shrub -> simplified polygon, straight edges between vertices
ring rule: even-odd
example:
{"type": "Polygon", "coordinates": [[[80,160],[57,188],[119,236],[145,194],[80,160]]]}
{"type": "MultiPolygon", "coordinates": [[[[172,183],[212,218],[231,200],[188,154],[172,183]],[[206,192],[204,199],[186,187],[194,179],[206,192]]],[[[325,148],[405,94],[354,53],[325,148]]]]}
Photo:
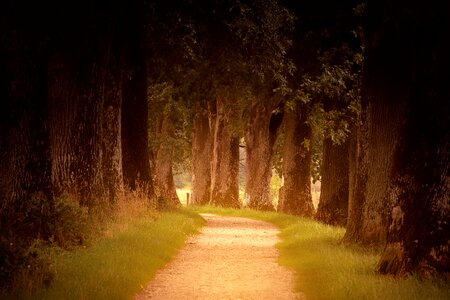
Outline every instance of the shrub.
{"type": "Polygon", "coordinates": [[[69,197],[62,197],[60,198],[56,198],[54,204],[54,211],[51,217],[51,223],[49,224],[51,236],[51,242],[55,242],[59,246],[65,248],[75,245],[82,245],[86,235],[88,215],[87,208],[79,206],[77,202],[71,201],[69,197]]]}
{"type": "Polygon", "coordinates": [[[3,228],[0,234],[0,290],[12,290],[17,289],[30,291],[37,286],[50,284],[54,275],[54,268],[52,260],[52,252],[59,247],[66,248],[82,244],[86,235],[87,209],[83,208],[66,196],[49,201],[37,194],[26,201],[20,201],[16,212],[11,212],[9,216],[10,221],[7,227],[3,228]]]}

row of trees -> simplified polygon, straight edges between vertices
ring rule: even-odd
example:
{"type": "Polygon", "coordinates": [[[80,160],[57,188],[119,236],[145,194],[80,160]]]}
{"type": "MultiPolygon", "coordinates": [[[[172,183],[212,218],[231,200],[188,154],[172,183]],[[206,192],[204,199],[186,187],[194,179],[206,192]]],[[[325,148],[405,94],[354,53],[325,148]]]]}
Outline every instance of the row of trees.
{"type": "Polygon", "coordinates": [[[54,237],[55,200],[66,194],[83,206],[93,209],[107,209],[126,190],[143,189],[157,207],[178,205],[173,176],[173,165],[185,163],[189,156],[192,163],[193,203],[240,207],[238,180],[240,147],[244,146],[246,154],[246,186],[244,204],[255,209],[274,210],[270,197],[269,184],[275,160],[284,179],[277,210],[315,218],[331,224],[348,225],[345,239],[350,243],[387,244],[378,268],[382,273],[401,274],[413,271],[429,274],[448,272],[449,182],[448,178],[449,152],[448,92],[444,79],[447,66],[448,11],[444,4],[426,5],[417,2],[368,1],[367,6],[351,1],[317,1],[301,4],[296,1],[203,1],[142,1],[81,1],[66,3],[26,1],[2,4],[0,40],[1,79],[0,138],[0,228],[4,241],[16,236],[26,239],[54,237]],[[322,192],[317,214],[313,209],[310,187],[312,175],[317,176],[317,165],[321,165],[322,192]]]}
{"type": "Polygon", "coordinates": [[[217,130],[223,126],[216,118],[224,118],[233,129],[233,116],[239,115],[245,120],[240,128],[245,141],[246,161],[246,185],[244,202],[255,209],[273,209],[269,194],[269,184],[277,136],[282,138],[282,146],[278,150],[282,158],[281,169],[284,183],[281,189],[278,210],[309,217],[314,214],[310,192],[311,164],[318,152],[322,155],[320,175],[322,180],[321,196],[316,218],[327,223],[347,226],[345,242],[386,246],[377,268],[379,272],[400,275],[415,271],[426,277],[448,272],[449,182],[448,178],[449,132],[449,120],[448,89],[444,88],[445,68],[449,63],[444,54],[449,46],[444,37],[448,34],[445,5],[423,6],[420,2],[391,4],[381,1],[373,2],[360,5],[355,3],[337,4],[326,3],[329,10],[323,12],[324,2],[315,6],[291,4],[298,18],[292,35],[293,43],[285,58],[286,65],[293,63],[294,67],[283,74],[283,80],[277,81],[271,91],[264,93],[264,87],[273,87],[270,82],[263,82],[244,103],[232,99],[228,112],[223,104],[223,94],[219,94],[214,104],[217,114],[202,114],[196,119],[193,137],[193,201],[200,204],[209,203],[238,207],[237,194],[237,140],[223,134],[226,145],[217,145],[217,130]],[[218,148],[230,152],[223,158],[228,171],[221,173],[222,194],[216,193],[218,148]],[[214,162],[208,166],[210,156],[214,162]],[[362,53],[358,41],[362,41],[362,53]]]}

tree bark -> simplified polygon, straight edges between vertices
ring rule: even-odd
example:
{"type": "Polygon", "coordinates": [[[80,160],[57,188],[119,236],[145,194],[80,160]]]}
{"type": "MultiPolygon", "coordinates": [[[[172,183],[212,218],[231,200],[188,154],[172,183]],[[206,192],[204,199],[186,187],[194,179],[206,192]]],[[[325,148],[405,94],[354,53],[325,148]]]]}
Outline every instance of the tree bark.
{"type": "Polygon", "coordinates": [[[199,111],[194,121],[192,137],[192,194],[191,203],[195,205],[204,205],[210,203],[211,189],[211,137],[208,116],[200,112],[199,111]]]}
{"type": "Polygon", "coordinates": [[[81,88],[74,70],[71,69],[72,58],[67,49],[57,49],[50,55],[48,68],[49,78],[48,94],[49,98],[49,130],[51,147],[52,167],[52,183],[55,195],[60,196],[64,194],[69,194],[74,197],[79,197],[79,189],[76,178],[79,178],[76,162],[79,152],[80,142],[78,139],[78,131],[81,121],[81,114],[83,103],[81,97],[81,88]]]}
{"type": "Polygon", "coordinates": [[[239,208],[241,205],[239,199],[238,175],[239,171],[239,138],[233,135],[230,131],[228,122],[231,117],[231,113],[230,109],[226,107],[226,100],[223,94],[219,94],[216,99],[215,111],[211,112],[209,116],[213,126],[212,154],[211,167],[211,193],[210,200],[212,204],[225,207],[230,207],[239,208]]]}
{"type": "Polygon", "coordinates": [[[125,76],[123,84],[123,97],[121,121],[122,123],[122,144],[123,162],[122,162],[124,181],[128,188],[134,190],[139,188],[144,189],[147,194],[150,198],[154,198],[154,190],[151,178],[149,145],[148,140],[148,111],[149,109],[147,101],[147,76],[146,61],[144,51],[144,41],[142,29],[142,17],[143,10],[138,6],[130,10],[136,13],[135,17],[131,16],[129,20],[130,32],[128,36],[128,46],[126,50],[126,69],[129,76],[125,76]]]}
{"type": "Polygon", "coordinates": [[[273,105],[266,104],[255,98],[253,101],[245,133],[246,153],[246,172],[245,201],[249,207],[259,210],[274,210],[270,194],[270,181],[272,173],[272,161],[277,132],[282,122],[282,114],[273,115],[273,105]]]}
{"type": "Polygon", "coordinates": [[[0,158],[2,167],[0,173],[0,236],[8,238],[11,234],[18,233],[23,240],[40,237],[45,239],[51,235],[49,226],[51,212],[54,208],[53,197],[51,186],[51,170],[50,147],[48,131],[48,111],[46,61],[47,46],[41,32],[26,26],[22,27],[18,26],[7,30],[2,27],[0,34],[6,35],[5,39],[8,43],[0,46],[0,53],[5,61],[1,68],[2,76],[1,105],[4,110],[2,114],[4,118],[1,122],[0,158]]]}
{"type": "MultiPolygon", "coordinates": [[[[345,226],[347,222],[349,190],[349,143],[350,135],[344,142],[338,145],[334,143],[331,137],[324,137],[322,152],[323,157],[320,169],[321,177],[321,190],[318,208],[315,218],[327,224],[334,225],[345,226]]],[[[337,111],[342,111],[346,110],[348,104],[343,100],[325,98],[323,102],[324,108],[326,112],[337,111]]]]}
{"type": "Polygon", "coordinates": [[[167,141],[174,135],[171,127],[169,118],[166,114],[157,119],[155,136],[158,141],[158,145],[150,152],[152,153],[151,158],[153,174],[153,184],[158,201],[158,206],[161,208],[179,206],[180,202],[177,194],[173,176],[172,166],[173,148],[167,141]]]}
{"type": "Polygon", "coordinates": [[[307,113],[303,106],[297,106],[293,112],[286,112],[284,118],[284,132],[283,161],[282,170],[284,183],[281,189],[278,210],[287,213],[309,217],[313,215],[314,211],[311,193],[311,153],[307,142],[311,142],[312,134],[310,126],[306,123],[307,119],[307,113]]]}
{"type": "Polygon", "coordinates": [[[334,225],[345,226],[347,222],[348,200],[349,176],[349,157],[348,153],[349,149],[349,141],[347,140],[342,144],[338,145],[334,145],[330,137],[324,140],[323,151],[323,159],[321,169],[321,190],[319,204],[315,218],[327,224],[334,225]]]}
{"type": "Polygon", "coordinates": [[[367,4],[368,21],[367,29],[367,94],[369,105],[376,107],[381,103],[393,112],[389,117],[394,119],[399,128],[396,132],[389,173],[386,206],[388,210],[387,243],[377,268],[379,272],[401,276],[414,271],[427,278],[440,274],[448,275],[450,270],[449,242],[450,238],[450,207],[449,203],[450,185],[449,175],[450,157],[450,126],[449,121],[450,109],[448,103],[450,96],[446,77],[450,66],[448,38],[450,31],[448,3],[441,3],[424,6],[419,2],[397,3],[393,4],[387,1],[372,1],[367,4]],[[398,108],[399,104],[404,109],[399,113],[398,108]]]}
{"type": "MultiPolygon", "coordinates": [[[[354,182],[355,186],[351,187],[350,204],[351,213],[348,222],[348,228],[344,240],[364,244],[381,245],[386,241],[388,214],[388,189],[392,168],[394,150],[396,145],[401,124],[401,117],[404,113],[404,105],[398,101],[391,104],[382,97],[377,90],[369,91],[368,99],[375,99],[370,103],[362,102],[362,124],[358,130],[357,153],[356,178],[354,182]]],[[[392,96],[402,97],[391,89],[392,96]]],[[[386,90],[386,86],[378,88],[386,90]]]]}
{"type": "Polygon", "coordinates": [[[122,76],[123,72],[121,61],[124,44],[123,37],[116,35],[110,28],[118,25],[113,21],[100,18],[95,20],[103,25],[90,24],[84,29],[84,42],[80,42],[77,34],[61,37],[58,33],[54,34],[53,49],[49,56],[48,72],[50,77],[48,89],[50,105],[50,124],[49,128],[52,154],[52,182],[57,195],[67,194],[76,199],[83,205],[91,207],[108,203],[113,204],[123,191],[123,183],[121,137],[122,76]]]}
{"type": "Polygon", "coordinates": [[[364,128],[362,121],[365,110],[362,110],[355,125],[355,133],[350,136],[349,144],[349,200],[348,207],[347,228],[343,241],[356,243],[359,241],[361,233],[362,211],[365,187],[367,180],[367,136],[367,132],[364,128]]]}

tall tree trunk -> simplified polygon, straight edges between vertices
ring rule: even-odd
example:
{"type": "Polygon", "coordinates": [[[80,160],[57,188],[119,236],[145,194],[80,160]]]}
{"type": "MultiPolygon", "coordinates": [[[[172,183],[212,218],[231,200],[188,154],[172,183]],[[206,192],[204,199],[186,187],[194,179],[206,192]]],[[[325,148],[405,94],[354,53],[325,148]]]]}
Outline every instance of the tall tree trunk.
{"type": "Polygon", "coordinates": [[[202,205],[210,203],[211,187],[211,137],[208,116],[200,112],[199,111],[194,121],[192,137],[192,195],[191,204],[202,205]]]}
{"type": "Polygon", "coordinates": [[[8,238],[11,233],[20,233],[21,239],[34,238],[50,238],[50,216],[54,206],[51,185],[51,170],[50,149],[48,131],[48,114],[46,62],[46,50],[45,39],[40,32],[26,26],[18,28],[1,29],[8,43],[0,46],[0,53],[5,61],[2,67],[2,97],[2,108],[7,109],[1,112],[5,118],[1,122],[0,156],[2,168],[1,174],[0,207],[0,236],[8,238]]]}
{"type": "MultiPolygon", "coordinates": [[[[104,97],[102,119],[102,152],[103,150],[102,170],[104,194],[111,204],[115,202],[119,196],[121,196],[124,190],[122,165],[121,122],[122,96],[122,88],[121,84],[114,84],[117,82],[123,82],[122,71],[119,65],[106,55],[105,66],[105,82],[103,83],[104,91],[104,97]]],[[[119,49],[114,58],[118,58],[121,54],[119,49]]]]}
{"type": "Polygon", "coordinates": [[[144,53],[144,41],[142,29],[143,10],[137,4],[136,8],[131,9],[132,12],[136,12],[136,16],[129,19],[130,32],[126,54],[126,60],[128,75],[124,77],[123,93],[122,114],[121,118],[122,124],[122,144],[123,164],[122,162],[124,180],[125,184],[134,191],[137,187],[145,189],[149,197],[154,197],[154,190],[151,178],[149,145],[148,140],[148,114],[147,85],[147,76],[146,61],[144,53]]]}
{"type": "Polygon", "coordinates": [[[284,212],[309,217],[313,215],[314,211],[311,193],[311,152],[307,143],[311,144],[312,132],[310,126],[306,123],[307,119],[306,108],[297,106],[293,112],[286,112],[284,118],[284,133],[283,160],[282,171],[284,184],[281,188],[278,210],[284,212]]]}
{"type": "Polygon", "coordinates": [[[55,36],[55,48],[51,53],[48,67],[49,77],[50,125],[49,129],[52,153],[52,180],[57,195],[68,194],[78,199],[81,204],[91,207],[106,202],[113,203],[123,190],[123,182],[121,144],[121,124],[120,120],[122,99],[122,90],[121,86],[122,72],[119,62],[123,46],[117,39],[110,28],[116,25],[110,21],[99,19],[103,26],[95,29],[91,29],[92,24],[86,28],[85,42],[79,42],[76,35],[62,38],[55,36]]]}
{"type": "Polygon", "coordinates": [[[274,115],[272,105],[265,104],[258,99],[254,99],[252,105],[246,129],[245,137],[246,147],[246,176],[245,197],[249,207],[260,210],[274,210],[270,195],[270,181],[272,173],[272,161],[274,150],[274,146],[278,129],[281,125],[282,115],[278,114],[274,115]]]}
{"type": "MultiPolygon", "coordinates": [[[[400,61],[393,60],[388,53],[392,50],[382,49],[378,51],[376,61],[372,59],[369,66],[368,62],[374,51],[369,37],[372,33],[366,31],[365,63],[364,84],[361,107],[360,125],[357,131],[356,150],[356,169],[353,175],[354,185],[350,187],[348,228],[344,240],[356,243],[382,245],[386,241],[390,211],[388,189],[392,177],[395,148],[399,142],[402,125],[406,112],[406,102],[402,100],[409,93],[404,77],[397,76],[399,71],[395,69],[404,58],[400,61]],[[392,84],[386,83],[388,78],[392,84]]],[[[393,55],[402,57],[404,53],[400,53],[396,45],[393,55]]]]}
{"type": "Polygon", "coordinates": [[[71,69],[71,64],[74,64],[73,59],[67,49],[56,49],[54,53],[50,54],[48,69],[49,77],[48,96],[49,94],[49,130],[51,147],[52,169],[52,184],[56,196],[60,196],[63,194],[69,194],[74,197],[78,197],[79,190],[75,176],[79,171],[76,164],[76,160],[79,159],[78,153],[79,153],[78,129],[80,126],[80,116],[83,104],[81,97],[81,86],[77,79],[76,71],[71,69]]]}
{"type": "MultiPolygon", "coordinates": [[[[349,137],[341,144],[334,144],[333,140],[329,137],[325,137],[323,144],[323,149],[322,153],[323,157],[320,170],[321,174],[321,190],[318,208],[315,218],[327,224],[345,226],[347,222],[349,189],[349,137]]],[[[324,108],[326,112],[337,111],[342,111],[346,109],[348,104],[344,100],[330,99],[324,99],[324,108]]]]}
{"type": "Polygon", "coordinates": [[[211,193],[210,200],[212,204],[220,206],[240,208],[238,179],[239,167],[239,138],[235,136],[230,132],[228,123],[231,116],[230,109],[227,108],[224,95],[218,95],[216,99],[215,112],[210,112],[209,118],[213,121],[212,159],[211,162],[211,193]]]}
{"type": "Polygon", "coordinates": [[[438,274],[449,274],[450,268],[449,243],[450,237],[450,207],[449,203],[450,185],[449,175],[450,157],[450,108],[448,101],[450,94],[448,87],[447,74],[450,67],[448,35],[450,35],[450,15],[447,3],[442,2],[425,6],[419,2],[397,3],[393,4],[387,1],[370,1],[367,6],[368,19],[367,28],[367,58],[366,62],[367,82],[367,94],[369,105],[375,107],[382,105],[394,113],[388,116],[395,120],[391,122],[399,125],[394,138],[396,142],[393,147],[389,171],[386,206],[388,210],[387,243],[378,266],[378,271],[389,274],[402,275],[415,271],[426,277],[438,274]],[[401,104],[403,109],[399,113],[398,108],[401,104]]]}
{"type": "Polygon", "coordinates": [[[350,136],[349,145],[349,194],[348,213],[346,231],[344,238],[344,241],[349,242],[358,242],[361,234],[362,210],[365,187],[367,180],[367,132],[364,128],[364,124],[361,122],[362,116],[365,112],[363,109],[360,115],[359,115],[354,129],[355,133],[350,136]]]}
{"type": "MultiPolygon", "coordinates": [[[[380,245],[386,241],[388,214],[388,189],[392,168],[394,148],[398,140],[401,123],[401,117],[404,113],[404,106],[398,100],[392,105],[375,90],[368,96],[376,100],[371,103],[362,102],[362,126],[358,129],[357,146],[357,159],[355,186],[351,187],[350,204],[351,216],[348,221],[348,227],[345,238],[346,241],[367,244],[380,245]]],[[[402,97],[394,91],[390,91],[394,96],[402,97]]]]}
{"type": "Polygon", "coordinates": [[[346,141],[342,144],[336,146],[330,138],[325,138],[323,146],[323,159],[321,169],[321,190],[319,203],[316,215],[317,219],[327,224],[345,226],[347,221],[348,202],[349,174],[349,140],[346,141]]]}
{"type": "Polygon", "coordinates": [[[169,206],[169,207],[181,205],[177,194],[173,176],[172,166],[173,148],[167,141],[173,137],[173,132],[168,115],[164,115],[159,118],[155,127],[156,131],[155,136],[159,142],[155,149],[151,150],[151,157],[153,176],[153,184],[157,198],[158,196],[158,204],[161,208],[169,206]]]}

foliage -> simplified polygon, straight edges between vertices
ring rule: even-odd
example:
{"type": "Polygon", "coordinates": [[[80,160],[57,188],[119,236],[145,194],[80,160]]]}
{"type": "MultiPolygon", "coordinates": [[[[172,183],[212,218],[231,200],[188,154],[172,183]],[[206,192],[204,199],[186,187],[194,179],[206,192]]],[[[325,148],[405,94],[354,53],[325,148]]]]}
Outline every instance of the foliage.
{"type": "Polygon", "coordinates": [[[245,2],[234,0],[226,1],[178,1],[178,5],[167,5],[162,2],[158,2],[151,6],[149,17],[153,22],[148,26],[150,56],[148,60],[150,78],[149,83],[150,125],[162,114],[168,115],[174,126],[174,135],[170,137],[163,137],[164,141],[151,136],[151,148],[163,142],[176,151],[173,155],[177,169],[188,169],[189,159],[189,135],[192,118],[195,114],[204,113],[207,102],[215,99],[219,93],[226,95],[225,110],[229,112],[229,117],[226,123],[232,133],[237,136],[242,136],[246,123],[245,116],[241,117],[250,106],[255,94],[268,93],[269,97],[261,97],[262,100],[272,99],[273,89],[283,90],[286,85],[287,75],[292,72],[293,66],[286,56],[289,47],[294,18],[292,14],[276,0],[266,1],[254,0],[245,2]],[[185,164],[180,168],[181,163],[185,164]]]}
{"type": "Polygon", "coordinates": [[[2,284],[0,288],[0,296],[8,290],[28,288],[38,285],[49,285],[55,274],[51,261],[46,254],[47,252],[43,251],[45,243],[40,240],[35,240],[32,244],[26,243],[23,240],[10,238],[1,237],[0,244],[0,256],[1,258],[0,277],[2,284]]]}
{"type": "Polygon", "coordinates": [[[59,246],[65,248],[70,246],[82,244],[86,234],[88,217],[88,213],[87,208],[78,206],[80,205],[74,201],[70,200],[71,197],[65,196],[55,199],[55,206],[53,220],[55,221],[51,225],[52,238],[49,240],[54,242],[59,246]]]}
{"type": "Polygon", "coordinates": [[[361,70],[362,64],[362,51],[353,51],[345,42],[338,47],[334,47],[323,52],[319,58],[321,65],[319,74],[313,77],[307,74],[303,76],[303,80],[297,93],[296,100],[308,104],[310,108],[308,121],[313,131],[313,139],[311,147],[312,153],[312,168],[311,173],[314,182],[320,180],[320,167],[322,163],[322,152],[323,140],[327,138],[331,139],[333,143],[337,145],[341,144],[348,138],[360,109],[361,70]]]}
{"type": "Polygon", "coordinates": [[[350,133],[353,121],[359,110],[360,76],[363,56],[362,51],[362,33],[359,16],[364,7],[361,5],[353,9],[355,4],[350,2],[302,3],[292,1],[288,3],[297,16],[296,29],[297,33],[293,43],[293,49],[290,55],[296,65],[296,71],[290,79],[290,91],[286,98],[285,109],[292,111],[298,106],[308,114],[308,123],[311,127],[313,132],[313,139],[308,141],[312,156],[312,176],[315,181],[320,180],[320,166],[322,162],[322,144],[324,138],[330,138],[337,144],[342,143],[350,133]],[[327,5],[327,10],[323,9],[323,4],[327,5]]]}
{"type": "MultiPolygon", "coordinates": [[[[0,291],[0,298],[28,298],[35,299],[52,298],[52,296],[44,296],[54,292],[64,298],[72,295],[70,290],[66,290],[60,285],[63,277],[67,282],[61,285],[71,284],[77,288],[78,296],[84,293],[81,278],[86,275],[86,270],[90,268],[89,264],[99,267],[101,251],[109,252],[105,247],[97,252],[92,249],[133,231],[138,224],[144,223],[155,230],[167,230],[167,238],[181,239],[182,235],[201,225],[199,218],[181,211],[162,214],[162,220],[168,214],[173,214],[174,218],[166,228],[162,229],[152,223],[159,215],[154,209],[156,204],[148,200],[146,191],[141,188],[131,191],[125,191],[112,206],[93,207],[87,212],[85,208],[80,208],[71,198],[67,196],[56,199],[54,214],[52,218],[53,222],[50,228],[54,228],[55,233],[48,240],[38,239],[25,240],[22,236],[7,236],[3,234],[0,239],[0,276],[2,284],[0,291]],[[92,253],[91,260],[82,258],[87,252],[92,253]],[[75,273],[81,281],[70,282],[75,273]],[[180,227],[181,222],[187,226],[180,227]]],[[[115,267],[108,276],[115,277],[123,272],[115,267]]],[[[97,278],[97,271],[93,270],[91,280],[97,278]]],[[[120,254],[117,251],[111,254],[112,260],[120,254]]],[[[147,234],[148,230],[143,228],[141,232],[135,234],[147,234]]],[[[34,206],[38,207],[40,202],[36,200],[34,206]]],[[[149,237],[156,239],[160,235],[154,235],[149,237]]],[[[181,243],[172,239],[169,243],[181,243]]],[[[167,250],[160,248],[161,253],[167,250]]],[[[123,243],[117,239],[117,244],[123,243]]],[[[146,276],[145,271],[139,270],[146,276]]],[[[35,218],[37,213],[32,213],[35,218]]]]}
{"type": "Polygon", "coordinates": [[[179,91],[172,83],[166,82],[154,83],[150,84],[148,89],[149,113],[149,123],[153,125],[149,129],[149,144],[150,150],[157,149],[162,144],[172,151],[164,154],[171,155],[171,159],[176,169],[188,169],[190,165],[190,134],[192,126],[192,121],[190,117],[190,109],[187,103],[183,101],[178,93],[179,91]],[[170,129],[167,133],[163,133],[160,128],[165,118],[170,129]]]}
{"type": "Polygon", "coordinates": [[[308,102],[312,100],[313,104],[309,122],[311,126],[316,128],[322,137],[330,138],[336,144],[341,144],[347,137],[350,131],[351,124],[359,111],[360,101],[360,76],[362,60],[362,53],[353,51],[345,43],[339,47],[330,49],[322,54],[320,58],[322,63],[320,74],[314,78],[310,76],[305,76],[301,85],[301,89],[308,98],[301,98],[308,102]]]}
{"type": "Polygon", "coordinates": [[[88,234],[87,222],[88,218],[87,209],[81,207],[68,196],[59,197],[54,199],[53,203],[36,195],[24,203],[20,214],[17,214],[17,219],[12,221],[14,229],[9,232],[3,232],[0,236],[0,274],[1,284],[0,289],[5,288],[7,284],[11,288],[24,288],[29,289],[41,284],[49,285],[55,275],[54,266],[48,254],[59,248],[69,249],[82,244],[88,234]],[[42,230],[42,234],[36,238],[26,234],[38,229],[42,230]]]}
{"type": "Polygon", "coordinates": [[[266,83],[276,82],[277,89],[285,89],[287,86],[287,80],[286,76],[292,73],[294,66],[291,61],[287,58],[287,51],[291,44],[291,33],[292,35],[294,16],[290,12],[277,1],[251,1],[246,3],[238,1],[232,8],[233,20],[227,24],[232,32],[239,40],[242,44],[245,55],[242,67],[248,69],[247,72],[253,73],[261,82],[266,83]]]}

